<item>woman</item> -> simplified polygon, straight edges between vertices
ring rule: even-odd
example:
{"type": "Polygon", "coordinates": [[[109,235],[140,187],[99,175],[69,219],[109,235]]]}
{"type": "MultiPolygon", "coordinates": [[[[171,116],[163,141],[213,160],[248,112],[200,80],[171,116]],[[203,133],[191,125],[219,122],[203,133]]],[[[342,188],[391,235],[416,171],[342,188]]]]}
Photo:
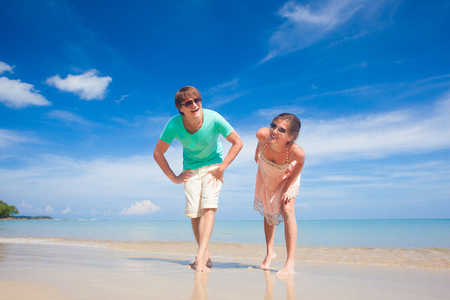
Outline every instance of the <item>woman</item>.
{"type": "Polygon", "coordinates": [[[300,132],[301,122],[294,114],[284,113],[274,118],[269,128],[260,128],[256,135],[258,142],[255,155],[255,160],[258,164],[255,194],[254,209],[260,212],[264,217],[264,227],[267,250],[267,255],[259,268],[268,269],[272,260],[276,257],[274,250],[274,240],[275,226],[284,220],[287,255],[286,265],[276,274],[282,276],[295,274],[295,252],[297,237],[297,224],[294,211],[295,201],[300,184],[300,174],[304,165],[305,155],[303,149],[294,143],[300,132]]]}

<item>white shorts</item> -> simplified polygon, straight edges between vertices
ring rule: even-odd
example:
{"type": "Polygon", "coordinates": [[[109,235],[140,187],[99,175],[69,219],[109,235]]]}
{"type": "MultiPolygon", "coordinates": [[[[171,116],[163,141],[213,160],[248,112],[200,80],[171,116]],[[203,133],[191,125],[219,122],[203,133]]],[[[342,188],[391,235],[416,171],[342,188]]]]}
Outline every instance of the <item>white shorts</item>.
{"type": "Polygon", "coordinates": [[[213,175],[207,173],[207,172],[216,168],[221,164],[218,163],[192,170],[193,174],[188,181],[184,183],[184,186],[186,198],[186,202],[185,215],[190,218],[197,218],[203,216],[203,209],[213,209],[217,212],[219,195],[222,186],[222,182],[216,181],[208,183],[212,176],[213,175]]]}

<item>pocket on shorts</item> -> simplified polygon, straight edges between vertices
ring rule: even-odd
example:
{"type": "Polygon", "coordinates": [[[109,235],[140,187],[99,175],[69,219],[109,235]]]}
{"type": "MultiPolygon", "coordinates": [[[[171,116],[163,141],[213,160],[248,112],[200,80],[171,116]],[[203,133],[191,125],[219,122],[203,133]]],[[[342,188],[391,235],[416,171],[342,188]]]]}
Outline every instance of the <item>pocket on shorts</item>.
{"type": "MultiPolygon", "coordinates": [[[[207,173],[213,170],[218,168],[220,164],[218,163],[212,165],[206,169],[204,174],[202,180],[204,184],[209,184],[209,185],[213,183],[214,182],[209,182],[213,177],[211,173],[207,173]]],[[[223,183],[219,181],[220,185],[221,184],[223,183]]]]}

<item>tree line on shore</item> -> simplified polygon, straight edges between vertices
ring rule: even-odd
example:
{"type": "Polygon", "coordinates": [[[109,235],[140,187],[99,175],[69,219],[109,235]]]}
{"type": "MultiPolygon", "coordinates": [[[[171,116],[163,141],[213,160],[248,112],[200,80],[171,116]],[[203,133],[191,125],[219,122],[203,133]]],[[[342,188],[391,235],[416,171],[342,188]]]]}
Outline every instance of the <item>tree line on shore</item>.
{"type": "Polygon", "coordinates": [[[13,219],[52,219],[52,217],[46,216],[14,216],[12,215],[17,215],[19,213],[18,209],[14,206],[13,205],[9,205],[1,200],[0,201],[0,219],[6,219],[4,218],[13,219]]]}
{"type": "Polygon", "coordinates": [[[9,217],[13,214],[17,214],[19,213],[16,207],[11,205],[9,205],[1,200],[0,201],[0,218],[5,218],[9,217]]]}

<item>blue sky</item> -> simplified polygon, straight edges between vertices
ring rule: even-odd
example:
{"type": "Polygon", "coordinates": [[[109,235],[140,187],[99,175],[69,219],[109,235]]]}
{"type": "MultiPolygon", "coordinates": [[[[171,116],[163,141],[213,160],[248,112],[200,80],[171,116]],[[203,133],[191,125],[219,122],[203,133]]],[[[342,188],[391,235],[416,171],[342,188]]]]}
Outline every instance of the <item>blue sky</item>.
{"type": "MultiPolygon", "coordinates": [[[[144,1],[14,1],[0,0],[0,167],[0,199],[17,207],[22,215],[49,215],[58,218],[137,219],[184,219],[184,189],[167,179],[152,158],[153,149],[166,122],[175,114],[174,95],[184,85],[193,85],[202,92],[204,108],[216,110],[228,120],[243,139],[244,148],[226,172],[217,219],[257,220],[262,217],[252,208],[256,165],[253,160],[256,143],[255,133],[280,112],[292,112],[302,120],[302,128],[298,142],[307,153],[299,196],[296,201],[297,219],[450,218],[450,146],[450,2],[446,1],[144,1]]],[[[174,142],[166,155],[176,173],[182,168],[180,143],[174,142]]]]}

